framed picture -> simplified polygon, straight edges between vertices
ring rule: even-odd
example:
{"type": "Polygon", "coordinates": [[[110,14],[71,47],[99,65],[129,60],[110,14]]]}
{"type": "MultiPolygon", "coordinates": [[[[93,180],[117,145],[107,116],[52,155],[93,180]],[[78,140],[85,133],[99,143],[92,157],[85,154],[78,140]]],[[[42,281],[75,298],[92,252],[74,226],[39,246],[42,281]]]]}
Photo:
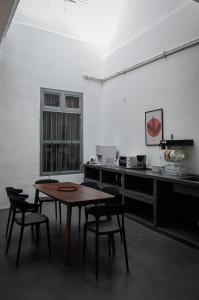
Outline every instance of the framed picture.
{"type": "Polygon", "coordinates": [[[158,110],[154,110],[145,112],[145,142],[147,146],[154,146],[159,145],[160,141],[163,140],[163,109],[156,109],[158,110]]]}

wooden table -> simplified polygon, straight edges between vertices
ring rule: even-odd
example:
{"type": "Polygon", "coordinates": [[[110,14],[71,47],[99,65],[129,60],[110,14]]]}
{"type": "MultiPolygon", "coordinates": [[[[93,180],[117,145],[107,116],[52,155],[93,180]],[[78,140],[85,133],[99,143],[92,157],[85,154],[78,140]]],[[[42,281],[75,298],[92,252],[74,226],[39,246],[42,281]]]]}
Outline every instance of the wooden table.
{"type": "Polygon", "coordinates": [[[113,196],[98,190],[81,185],[73,183],[67,182],[57,183],[35,184],[33,185],[36,189],[52,198],[56,199],[67,206],[67,213],[65,233],[64,250],[64,262],[67,267],[69,264],[70,240],[71,242],[71,227],[72,207],[90,204],[95,204],[104,202],[110,200],[113,196]],[[77,189],[71,192],[65,191],[59,191],[59,187],[71,187],[71,186],[77,189]]]}

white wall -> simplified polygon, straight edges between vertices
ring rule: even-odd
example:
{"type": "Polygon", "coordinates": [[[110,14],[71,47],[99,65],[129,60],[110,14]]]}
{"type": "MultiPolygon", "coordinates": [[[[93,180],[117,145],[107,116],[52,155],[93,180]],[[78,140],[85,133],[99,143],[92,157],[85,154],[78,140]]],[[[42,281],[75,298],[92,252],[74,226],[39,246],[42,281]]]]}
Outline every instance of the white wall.
{"type": "MultiPolygon", "coordinates": [[[[6,186],[14,186],[24,188],[25,192],[30,193],[33,197],[34,191],[32,185],[35,180],[39,178],[39,145],[40,123],[39,119],[40,115],[40,87],[44,87],[79,92],[83,92],[84,96],[84,116],[83,120],[84,128],[84,161],[87,161],[94,153],[96,144],[101,143],[100,127],[101,123],[101,85],[98,83],[91,83],[83,79],[83,74],[90,73],[95,76],[99,76],[100,68],[100,61],[95,47],[89,44],[25,26],[16,24],[12,24],[0,52],[0,141],[0,209],[7,205],[7,200],[4,190],[6,186]]],[[[82,182],[83,175],[74,175],[72,176],[61,176],[57,179],[71,181],[82,182]]]]}
{"type": "Polygon", "coordinates": [[[120,18],[116,28],[111,40],[105,47],[104,51],[104,55],[110,53],[119,47],[147,31],[154,26],[160,23],[170,15],[174,13],[186,4],[191,2],[193,0],[141,0],[123,0],[123,8],[120,9],[120,18]]]}
{"type": "MultiPolygon", "coordinates": [[[[130,154],[147,154],[148,158],[148,167],[159,162],[159,147],[146,147],[145,142],[144,123],[145,111],[161,108],[164,110],[164,134],[165,138],[169,139],[171,134],[174,134],[174,138],[179,139],[194,138],[195,145],[192,150],[192,154],[191,167],[193,172],[199,173],[199,137],[198,133],[199,91],[199,46],[189,49],[126,74],[106,82],[103,87],[103,140],[104,144],[112,144],[118,146],[120,152],[130,154]]],[[[194,2],[187,5],[173,14],[163,21],[125,45],[104,59],[103,63],[105,76],[131,66],[160,53],[164,50],[168,50],[193,39],[199,38],[199,5],[194,2]]]]}
{"type": "MultiPolygon", "coordinates": [[[[0,50],[0,151],[0,208],[7,206],[7,200],[4,190],[5,186],[11,185],[22,188],[33,197],[34,191],[32,184],[39,176],[39,127],[40,105],[40,87],[68,90],[84,93],[84,161],[88,160],[94,153],[96,144],[117,145],[121,153],[147,154],[149,166],[158,162],[159,158],[159,147],[146,147],[144,132],[144,111],[160,108],[164,108],[164,136],[168,139],[172,133],[176,139],[185,138],[193,138],[195,142],[192,152],[192,170],[199,174],[199,138],[197,130],[198,126],[199,96],[199,55],[198,46],[169,57],[107,82],[102,86],[98,83],[84,80],[82,76],[86,74],[97,77],[102,77],[102,68],[105,76],[146,59],[163,51],[177,46],[193,39],[198,38],[199,28],[198,18],[199,14],[199,5],[192,1],[189,5],[183,7],[170,16],[140,35],[100,61],[97,49],[93,45],[66,37],[19,24],[13,23],[0,50]]],[[[78,182],[82,181],[82,175],[57,177],[62,180],[70,180],[78,182]]],[[[118,45],[118,41],[122,41],[119,35],[123,34],[121,30],[112,46],[118,45]]]]}

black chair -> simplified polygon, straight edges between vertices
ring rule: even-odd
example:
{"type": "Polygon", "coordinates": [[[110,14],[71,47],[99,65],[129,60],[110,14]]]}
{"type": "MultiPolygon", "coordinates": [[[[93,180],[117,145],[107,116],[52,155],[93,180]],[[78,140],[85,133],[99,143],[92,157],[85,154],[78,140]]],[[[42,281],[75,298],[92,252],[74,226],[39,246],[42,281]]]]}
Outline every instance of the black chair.
{"type": "MultiPolygon", "coordinates": [[[[24,202],[28,197],[28,195],[26,194],[21,194],[23,193],[23,189],[18,189],[11,187],[7,187],[5,188],[9,201],[10,202],[9,196],[12,195],[16,195],[16,196],[20,195],[20,197],[24,199],[24,202]]],[[[12,209],[11,204],[10,205],[8,217],[6,229],[6,236],[7,236],[10,224],[10,221],[12,213],[12,209]]]]}
{"type": "MultiPolygon", "coordinates": [[[[98,184],[95,182],[90,181],[88,182],[82,182],[81,185],[96,189],[98,189],[98,184]]],[[[79,217],[78,215],[79,223],[79,232],[80,234],[81,226],[81,210],[82,206],[79,206],[79,217]]],[[[86,208],[86,205],[84,205],[84,208],[86,208]]]]}
{"type": "Polygon", "coordinates": [[[50,239],[49,226],[49,222],[48,217],[43,214],[41,214],[37,212],[39,207],[39,205],[30,203],[24,201],[24,199],[19,197],[19,196],[14,195],[10,195],[10,201],[13,213],[12,216],[11,224],[8,237],[6,249],[6,255],[7,255],[10,244],[13,229],[14,223],[15,223],[20,226],[21,226],[20,236],[19,241],[17,254],[16,265],[17,266],[19,262],[20,253],[22,241],[24,229],[24,227],[31,226],[35,226],[36,228],[36,243],[38,246],[39,230],[39,226],[44,223],[46,224],[47,236],[48,240],[49,256],[51,253],[50,239]],[[18,213],[21,212],[21,217],[16,217],[16,213],[18,213]]]}
{"type": "Polygon", "coordinates": [[[114,196],[114,199],[111,199],[110,204],[121,204],[122,201],[121,200],[119,196],[119,189],[117,187],[111,187],[113,186],[108,187],[103,187],[99,190],[104,192],[110,194],[114,196]]]}
{"type": "MultiPolygon", "coordinates": [[[[39,190],[36,190],[35,195],[35,201],[36,205],[38,202],[39,206],[39,210],[41,214],[42,210],[42,205],[45,203],[50,203],[54,202],[55,206],[55,216],[57,221],[57,200],[53,199],[49,197],[45,196],[40,197],[39,194],[39,190]]],[[[41,179],[43,180],[38,180],[34,183],[37,184],[43,184],[52,183],[56,183],[60,182],[58,180],[50,179],[41,179]]],[[[59,205],[59,210],[60,226],[61,224],[61,203],[59,202],[58,201],[59,205]]]]}
{"type": "MultiPolygon", "coordinates": [[[[108,203],[109,205],[122,204],[122,200],[119,193],[119,189],[117,187],[113,187],[109,186],[111,187],[105,187],[101,188],[101,192],[102,191],[109,194],[114,196],[114,198],[110,200],[111,201],[104,203],[106,204],[108,203]]],[[[119,228],[120,227],[121,227],[120,215],[116,215],[119,228]]],[[[121,237],[121,242],[122,240],[122,233],[120,233],[121,237]]]]}
{"type": "Polygon", "coordinates": [[[111,244],[112,242],[113,253],[115,252],[114,237],[113,239],[115,233],[121,233],[123,238],[123,243],[125,255],[126,267],[127,273],[129,271],[127,248],[125,231],[124,220],[124,213],[125,207],[124,203],[119,205],[111,205],[97,206],[86,208],[86,221],[84,225],[83,249],[83,261],[85,261],[86,247],[87,231],[93,232],[95,235],[95,255],[96,275],[96,279],[98,279],[98,258],[99,252],[98,248],[99,242],[99,235],[108,235],[109,255],[111,255],[111,244]],[[122,222],[121,227],[115,224],[113,220],[112,221],[112,216],[116,216],[121,215],[122,222]],[[95,221],[88,221],[89,214],[95,218],[95,221]],[[105,220],[100,220],[104,215],[108,218],[105,220]]]}

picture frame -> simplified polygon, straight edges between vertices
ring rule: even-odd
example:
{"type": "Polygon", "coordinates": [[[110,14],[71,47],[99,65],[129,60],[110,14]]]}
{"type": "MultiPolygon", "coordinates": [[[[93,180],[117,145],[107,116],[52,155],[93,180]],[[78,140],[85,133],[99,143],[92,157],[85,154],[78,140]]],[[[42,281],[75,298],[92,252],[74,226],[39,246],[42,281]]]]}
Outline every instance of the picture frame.
{"type": "Polygon", "coordinates": [[[145,114],[145,142],[146,146],[157,146],[159,145],[161,140],[163,140],[163,109],[155,109],[157,110],[146,111],[145,114]]]}

